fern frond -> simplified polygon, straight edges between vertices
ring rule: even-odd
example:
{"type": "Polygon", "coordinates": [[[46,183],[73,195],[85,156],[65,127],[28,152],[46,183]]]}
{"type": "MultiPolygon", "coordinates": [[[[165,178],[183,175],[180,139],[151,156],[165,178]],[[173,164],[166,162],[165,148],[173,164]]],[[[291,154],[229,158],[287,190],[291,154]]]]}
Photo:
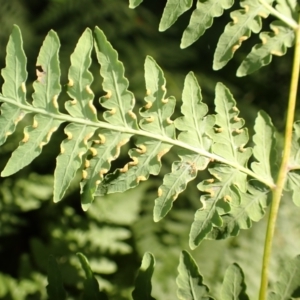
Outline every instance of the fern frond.
{"type": "Polygon", "coordinates": [[[180,47],[182,48],[186,48],[192,44],[197,40],[205,33],[206,29],[210,28],[213,23],[213,19],[222,15],[225,9],[229,9],[233,5],[234,1],[232,0],[223,0],[221,1],[208,0],[204,1],[197,1],[197,5],[196,9],[192,13],[188,27],[185,30],[183,34],[180,47]]]}
{"type": "Polygon", "coordinates": [[[143,2],[143,0],[129,0],[129,7],[131,8],[135,8],[143,2]]]}
{"type": "Polygon", "coordinates": [[[191,8],[193,1],[191,0],[168,0],[165,7],[159,26],[159,31],[164,31],[166,30],[174,24],[180,15],[181,15],[186,11],[191,8]]]}
{"type": "Polygon", "coordinates": [[[161,159],[172,147],[176,147],[179,160],[174,162],[170,174],[165,175],[163,183],[159,188],[154,210],[154,220],[158,221],[164,217],[172,207],[172,203],[185,188],[188,182],[195,179],[198,172],[207,168],[211,164],[208,170],[213,177],[198,184],[198,189],[205,193],[200,197],[201,207],[196,213],[190,236],[190,246],[194,249],[205,237],[224,236],[237,234],[240,228],[248,228],[251,220],[255,221],[257,215],[261,215],[265,205],[265,190],[258,190],[253,194],[247,182],[249,176],[261,182],[269,188],[274,188],[273,173],[270,166],[275,157],[273,153],[274,143],[274,129],[268,116],[264,113],[260,113],[255,126],[254,146],[253,155],[258,162],[252,163],[252,170],[248,168],[248,162],[253,150],[245,145],[248,143],[248,133],[232,95],[224,85],[219,83],[216,88],[216,115],[207,115],[208,109],[202,100],[200,88],[194,75],[190,72],[185,79],[181,108],[182,116],[173,121],[171,118],[175,108],[175,98],[167,95],[166,82],[163,72],[152,57],[147,57],[145,63],[146,94],[144,107],[139,110],[140,118],[134,113],[135,97],[128,89],[128,81],[124,75],[124,66],[118,59],[118,55],[101,30],[97,27],[94,33],[96,53],[103,79],[103,89],[107,94],[100,99],[100,103],[106,110],[103,114],[103,121],[98,120],[97,111],[93,104],[94,94],[90,87],[94,78],[89,70],[93,43],[93,34],[89,28],[81,36],[71,57],[71,64],[68,75],[67,93],[71,99],[64,104],[68,114],[63,114],[59,111],[58,98],[61,90],[59,62],[58,58],[59,40],[55,32],[50,31],[44,42],[37,60],[37,79],[34,83],[33,103],[29,104],[25,99],[26,59],[22,47],[22,38],[19,30],[16,26],[8,43],[7,67],[2,72],[5,81],[0,99],[2,101],[0,121],[4,124],[7,112],[11,124],[1,132],[0,138],[4,142],[7,136],[13,132],[16,124],[26,112],[34,114],[33,125],[25,128],[25,136],[2,172],[2,176],[7,176],[16,172],[29,163],[40,154],[43,146],[48,143],[53,133],[64,121],[69,123],[65,128],[66,139],[61,143],[54,179],[54,202],[60,201],[79,169],[83,168],[81,185],[82,207],[86,210],[92,202],[95,196],[117,192],[122,192],[135,187],[142,181],[146,181],[150,175],[158,175],[161,168],[161,159]],[[121,147],[127,143],[133,136],[136,147],[129,150],[130,161],[123,167],[105,176],[110,170],[112,161],[119,157],[121,147]],[[253,212],[246,211],[249,205],[253,206],[253,212]],[[231,221],[226,222],[228,213],[231,221]],[[177,138],[175,130],[180,131],[177,138]]]}
{"type": "Polygon", "coordinates": [[[245,292],[246,288],[246,286],[244,282],[244,276],[243,272],[241,268],[238,264],[234,263],[228,267],[225,274],[221,292],[221,298],[224,300],[236,299],[240,299],[249,300],[249,298],[245,292]]]}
{"type": "Polygon", "coordinates": [[[155,260],[154,256],[150,252],[146,252],[143,257],[142,263],[137,276],[135,283],[135,288],[132,293],[132,296],[134,300],[145,299],[154,300],[156,299],[151,296],[152,285],[151,284],[151,278],[154,271],[155,264],[155,260]]]}
{"type": "Polygon", "coordinates": [[[273,187],[275,184],[273,178],[275,171],[277,159],[276,147],[275,140],[275,130],[271,120],[269,116],[264,112],[260,111],[256,119],[254,129],[256,133],[253,137],[253,140],[255,144],[253,148],[253,154],[258,162],[254,162],[250,165],[255,174],[259,175],[270,181],[273,181],[273,187]]]}
{"type": "MultiPolygon", "coordinates": [[[[208,111],[207,105],[202,103],[201,90],[193,73],[189,73],[186,77],[182,96],[183,104],[182,103],[181,111],[184,116],[175,120],[175,124],[176,128],[182,131],[178,136],[178,140],[193,146],[199,148],[209,151],[212,144],[212,140],[209,135],[210,132],[215,123],[214,116],[205,117],[208,111]]],[[[203,156],[181,148],[177,153],[180,159],[172,164],[172,173],[165,175],[163,185],[159,187],[158,194],[159,197],[155,200],[154,215],[154,220],[158,221],[164,217],[171,208],[174,201],[183,190],[185,190],[187,183],[196,177],[198,170],[205,170],[209,162],[209,158],[203,156]]]]}
{"type": "MultiPolygon", "coordinates": [[[[10,99],[25,107],[29,106],[26,100],[26,88],[25,84],[27,77],[26,64],[27,60],[23,48],[23,43],[19,27],[15,26],[14,27],[7,46],[6,66],[1,73],[5,83],[2,86],[2,96],[10,99]]],[[[0,126],[0,146],[4,143],[9,135],[13,134],[19,121],[25,116],[27,112],[18,107],[17,110],[12,103],[7,102],[1,105],[0,126]]]]}
{"type": "Polygon", "coordinates": [[[203,278],[200,273],[197,265],[192,256],[186,251],[182,251],[180,257],[180,261],[178,267],[178,271],[179,275],[177,277],[176,282],[178,286],[177,294],[179,299],[206,299],[210,300],[214,299],[208,295],[209,290],[207,286],[203,282],[203,278]]]}
{"type": "Polygon", "coordinates": [[[171,140],[175,138],[175,128],[173,122],[170,118],[175,108],[175,100],[173,97],[165,98],[166,92],[166,81],[161,69],[151,57],[147,57],[145,64],[145,74],[147,94],[145,99],[146,105],[139,110],[142,117],[140,124],[141,129],[146,133],[152,133],[153,137],[138,136],[136,143],[138,148],[130,150],[129,154],[132,160],[121,169],[117,170],[114,174],[108,175],[99,188],[101,195],[101,190],[107,193],[122,192],[139,184],[140,181],[144,181],[148,179],[150,174],[157,175],[161,168],[161,159],[171,148],[173,144],[158,140],[155,136],[165,137],[171,140]]]}
{"type": "Polygon", "coordinates": [[[289,27],[285,25],[282,21],[275,21],[270,24],[270,26],[273,32],[263,32],[260,34],[261,44],[255,45],[240,66],[237,71],[237,76],[242,77],[254,72],[260,68],[270,63],[272,59],[272,55],[281,56],[285,55],[288,47],[292,47],[294,42],[295,35],[293,30],[289,27]]]}
{"type": "MultiPolygon", "coordinates": [[[[42,149],[49,141],[53,132],[55,132],[62,121],[54,118],[53,115],[58,114],[58,109],[57,98],[61,89],[59,81],[60,72],[58,58],[59,40],[55,32],[50,31],[43,44],[37,62],[37,73],[38,79],[33,85],[35,90],[33,97],[33,101],[32,106],[37,109],[45,110],[50,117],[43,115],[38,115],[34,118],[33,125],[25,128],[24,134],[24,138],[17,149],[13,153],[5,168],[2,172],[2,176],[8,176],[18,171],[30,163],[36,157],[40,154],[42,149]]],[[[14,91],[25,94],[26,89],[25,82],[11,80],[15,85],[14,91]]],[[[24,100],[20,101],[16,112],[20,111],[20,103],[24,111],[23,115],[32,107],[24,100]]],[[[21,59],[22,53],[21,43],[15,43],[19,48],[13,50],[16,56],[15,60],[21,59]]],[[[19,73],[23,69],[25,69],[25,60],[23,60],[21,65],[17,65],[18,70],[14,71],[19,73]]],[[[15,28],[16,39],[21,40],[21,34],[19,30],[15,28]]],[[[17,97],[12,97],[13,101],[18,101],[17,97]]],[[[16,124],[20,117],[17,119],[12,119],[16,124]]],[[[7,82],[10,82],[9,78],[5,78],[7,82]]],[[[18,95],[9,95],[16,96],[18,95]]]]}
{"type": "Polygon", "coordinates": [[[299,297],[299,293],[300,283],[299,285],[300,277],[300,257],[299,255],[294,258],[286,261],[283,266],[279,279],[276,283],[275,288],[275,292],[270,292],[268,299],[273,300],[285,299],[289,299],[293,297],[299,297]]]}
{"type": "MultiPolygon", "coordinates": [[[[236,50],[241,46],[242,42],[249,38],[252,32],[257,34],[261,29],[261,17],[265,18],[269,15],[269,11],[261,4],[259,0],[243,0],[241,4],[242,9],[234,11],[230,14],[232,21],[226,26],[224,31],[219,40],[214,56],[213,69],[218,70],[225,66],[228,62],[233,56],[236,50]]],[[[269,0],[267,2],[271,4],[275,1],[269,0]]]]}

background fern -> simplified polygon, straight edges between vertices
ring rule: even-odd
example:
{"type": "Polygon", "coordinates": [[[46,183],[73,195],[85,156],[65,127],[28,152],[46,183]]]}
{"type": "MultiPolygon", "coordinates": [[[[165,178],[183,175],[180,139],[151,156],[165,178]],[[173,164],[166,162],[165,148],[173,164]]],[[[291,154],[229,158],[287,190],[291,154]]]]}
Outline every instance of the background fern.
{"type": "MultiPolygon", "coordinates": [[[[86,1],[78,7],[70,5],[67,1],[61,1],[60,6],[55,4],[52,12],[53,22],[48,24],[46,14],[51,11],[50,6],[55,3],[49,1],[47,6],[39,7],[39,14],[34,14],[34,6],[26,6],[29,16],[35,16],[37,22],[30,26],[31,17],[25,18],[32,34],[39,38],[33,42],[24,34],[26,52],[29,62],[29,82],[35,80],[35,62],[38,50],[47,31],[51,28],[57,29],[63,43],[61,60],[67,62],[62,67],[62,80],[66,81],[69,58],[78,38],[86,26],[93,26],[99,22],[112,43],[117,48],[121,58],[125,65],[131,83],[130,89],[136,91],[137,104],[143,104],[142,99],[144,95],[144,86],[142,65],[146,54],[151,54],[164,70],[168,83],[168,89],[180,100],[184,77],[190,69],[194,70],[203,89],[203,96],[206,102],[213,98],[215,82],[219,80],[225,82],[238,100],[242,116],[246,118],[246,123],[250,129],[256,104],[265,109],[274,117],[273,121],[281,130],[283,104],[276,100],[286,94],[284,84],[279,92],[272,88],[274,82],[284,83],[289,70],[288,56],[276,61],[269,70],[265,69],[244,81],[232,81],[227,71],[219,72],[216,78],[210,77],[208,70],[210,70],[214,45],[217,41],[213,37],[221,34],[213,34],[214,26],[210,30],[210,35],[203,35],[204,50],[199,54],[199,49],[190,47],[183,55],[177,50],[180,39],[183,29],[189,23],[185,15],[165,34],[161,35],[157,34],[152,23],[156,23],[158,28],[159,19],[155,15],[161,17],[164,8],[160,6],[154,7],[146,1],[135,11],[129,11],[123,1],[115,1],[117,8],[111,4],[102,2],[99,11],[92,1],[86,1]],[[89,12],[95,12],[94,21],[91,13],[84,23],[72,22],[77,16],[77,20],[84,20],[77,15],[84,8],[89,12]],[[125,31],[117,31],[112,23],[122,20],[126,13],[130,21],[125,22],[129,27],[122,26],[122,21],[118,27],[125,31]],[[176,49],[170,54],[170,50],[166,51],[162,41],[168,40],[169,48],[176,49]],[[104,7],[107,14],[105,18],[101,15],[104,7]],[[68,14],[71,22],[66,22],[66,15],[64,11],[68,14]],[[268,97],[273,99],[272,105],[267,101],[268,97]],[[257,88],[249,92],[249,86],[257,88]],[[62,6],[69,6],[65,11],[62,6]],[[116,18],[120,14],[123,18],[116,18]],[[75,29],[76,24],[81,24],[75,29]],[[60,19],[55,18],[60,15],[60,19]]],[[[4,273],[6,286],[17,284],[15,277],[21,280],[19,292],[24,296],[16,295],[14,299],[20,299],[30,294],[39,297],[47,297],[40,294],[46,284],[45,277],[45,269],[29,262],[35,261],[34,248],[28,246],[28,241],[34,237],[42,241],[47,240],[46,246],[54,244],[54,239],[50,230],[44,225],[44,221],[49,219],[46,209],[52,208],[51,218],[53,218],[53,224],[57,224],[60,216],[69,219],[71,214],[76,220],[76,228],[85,229],[89,227],[87,218],[81,212],[78,203],[78,189],[79,173],[66,196],[66,201],[56,206],[51,205],[49,196],[48,201],[35,199],[32,203],[39,203],[40,208],[26,208],[29,195],[24,195],[23,208],[14,202],[14,197],[11,197],[11,204],[16,210],[7,209],[10,205],[1,198],[1,202],[9,213],[9,222],[15,218],[17,223],[29,222],[29,227],[14,226],[15,235],[4,236],[1,225],[1,241],[5,241],[5,251],[1,249],[3,261],[7,262],[14,242],[24,236],[25,240],[15,257],[20,257],[23,253],[22,263],[14,266],[0,263],[1,269],[4,273]],[[40,224],[38,231],[35,224],[40,224]],[[68,211],[69,206],[74,208],[68,211]]],[[[199,205],[199,193],[194,186],[190,185],[180,200],[175,202],[173,209],[164,223],[153,224],[152,219],[153,196],[149,192],[139,191],[143,199],[140,213],[148,220],[147,227],[140,223],[134,223],[134,217],[130,222],[134,228],[134,233],[129,241],[134,253],[138,252],[138,256],[125,256],[126,260],[122,260],[122,255],[111,258],[124,270],[133,270],[132,264],[137,270],[142,254],[146,251],[159,252],[173,251],[179,240],[181,241],[176,255],[168,257],[162,252],[161,257],[161,270],[153,274],[159,278],[153,285],[156,289],[155,295],[159,299],[174,299],[174,293],[175,276],[163,283],[160,279],[170,274],[170,269],[175,275],[178,262],[178,251],[187,247],[186,238],[195,210],[199,205]],[[136,233],[139,246],[143,244],[142,232],[147,229],[155,238],[157,247],[151,248],[151,237],[144,247],[140,246],[136,247],[136,233]],[[167,268],[162,268],[165,263],[167,268]],[[185,214],[181,213],[184,208],[185,214]]],[[[257,227],[257,232],[253,234],[246,232],[233,240],[221,242],[223,249],[218,241],[218,245],[212,255],[211,244],[204,243],[195,256],[200,265],[201,271],[208,279],[214,293],[214,284],[220,285],[222,276],[228,264],[222,260],[224,256],[228,257],[228,261],[233,262],[232,253],[238,257],[243,257],[244,249],[258,250],[255,246],[262,230],[257,227]],[[215,262],[206,259],[213,256],[216,258],[215,262]],[[247,245],[245,248],[239,245],[247,245]]],[[[59,129],[53,136],[49,144],[33,164],[14,176],[12,180],[26,178],[32,171],[41,174],[53,174],[53,166],[63,135],[63,129],[59,129]]],[[[17,127],[18,135],[10,137],[5,145],[1,147],[1,162],[2,170],[11,151],[16,148],[19,141],[23,138],[22,129],[24,125],[32,124],[30,117],[25,116],[21,126],[17,127]]],[[[244,263],[243,267],[250,267],[250,272],[245,268],[246,278],[250,290],[251,283],[258,271],[253,263],[244,263]]],[[[162,175],[171,171],[169,165],[176,159],[173,153],[168,153],[163,160],[162,175]]],[[[281,238],[290,238],[288,245],[292,245],[291,257],[295,254],[297,232],[294,234],[281,236],[281,238]]],[[[107,275],[101,273],[101,277],[115,284],[125,279],[120,275],[107,275]]],[[[64,271],[64,266],[70,264],[66,262],[61,268],[64,273],[64,278],[70,277],[70,270],[80,275],[79,269],[67,267],[64,271]]],[[[243,47],[233,57],[233,65],[238,66],[236,61],[241,62],[243,47]]],[[[133,279],[133,275],[131,282],[126,282],[125,292],[121,291],[127,299],[133,279]]],[[[68,291],[76,298],[81,288],[77,289],[68,285],[68,291]]],[[[69,239],[63,239],[61,243],[63,249],[68,249],[69,239]]],[[[197,175],[197,182],[209,177],[207,173],[197,175]]],[[[217,24],[223,23],[223,29],[228,20],[225,14],[225,19],[216,19],[217,24]]],[[[97,97],[103,94],[97,86],[92,86],[97,97]]],[[[152,189],[156,188],[161,184],[162,180],[158,182],[151,181],[152,189]]],[[[12,28],[5,32],[5,41],[0,47],[5,45],[12,28]]],[[[120,165],[114,164],[114,166],[122,168],[128,159],[120,160],[120,165]]],[[[92,66],[91,70],[97,79],[96,67],[92,66]]],[[[6,184],[11,187],[16,186],[13,181],[11,186],[5,178],[6,184]]],[[[125,146],[123,152],[125,159],[127,150],[125,146]]],[[[129,223],[125,223],[127,229],[131,230],[129,223]]],[[[79,239],[75,239],[75,244],[80,245],[79,239]]],[[[110,223],[114,224],[118,222],[114,218],[110,223]]],[[[243,265],[243,260],[247,261],[246,257],[239,260],[243,265]]],[[[7,292],[2,286],[2,295],[7,292]]],[[[288,216],[296,211],[287,212],[288,216]]],[[[4,217],[0,225],[6,222],[4,217]]],[[[11,22],[17,18],[10,17],[11,22]]],[[[67,223],[66,227],[70,228],[71,224],[67,223]]],[[[109,294],[114,295],[113,288],[109,294]]],[[[0,53],[5,53],[2,47],[0,53]]],[[[212,100],[209,105],[212,110],[212,100]]],[[[59,233],[62,228],[56,228],[59,233]]],[[[13,259],[17,264],[19,259],[13,259]]],[[[115,298],[120,299],[120,293],[115,298]]],[[[175,112],[176,117],[181,113],[175,112]]],[[[245,47],[252,47],[246,43],[245,47]]],[[[101,253],[97,249],[97,256],[101,253]]],[[[59,253],[56,257],[63,257],[59,253]]],[[[3,61],[0,66],[5,66],[3,61]]],[[[14,188],[10,188],[13,194],[14,188]]],[[[111,289],[106,285],[107,290],[111,289]]],[[[74,256],[74,252],[69,255],[74,256]]],[[[97,268],[95,263],[93,267],[97,268]]]]}

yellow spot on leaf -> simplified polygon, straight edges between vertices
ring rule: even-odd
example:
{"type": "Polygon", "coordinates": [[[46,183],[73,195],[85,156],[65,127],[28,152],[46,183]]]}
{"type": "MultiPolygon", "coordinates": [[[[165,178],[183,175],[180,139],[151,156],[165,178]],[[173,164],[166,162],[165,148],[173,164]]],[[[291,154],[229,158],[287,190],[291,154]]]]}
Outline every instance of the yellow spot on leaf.
{"type": "Polygon", "coordinates": [[[104,135],[100,134],[98,134],[98,136],[100,139],[101,144],[104,144],[106,140],[106,137],[104,135]]]}
{"type": "Polygon", "coordinates": [[[180,193],[176,193],[172,198],[172,199],[174,202],[177,198],[179,194],[180,193]]]}
{"type": "Polygon", "coordinates": [[[146,94],[148,97],[151,93],[151,90],[149,89],[146,90],[146,94]]]}
{"type": "Polygon", "coordinates": [[[234,112],[239,112],[238,108],[235,106],[233,106],[232,109],[234,112]]]}
{"type": "Polygon", "coordinates": [[[173,124],[175,122],[169,118],[166,119],[168,120],[166,120],[168,124],[173,124]]]}
{"type": "Polygon", "coordinates": [[[232,201],[232,197],[228,195],[225,195],[223,198],[224,201],[227,202],[231,202],[232,201]]]}
{"type": "Polygon", "coordinates": [[[265,37],[261,37],[261,40],[263,45],[267,43],[267,39],[265,37]]]}
{"type": "Polygon", "coordinates": [[[59,107],[57,102],[58,96],[59,95],[55,95],[52,100],[53,106],[58,109],[58,107],[59,107]]]}
{"type": "Polygon", "coordinates": [[[232,20],[233,24],[237,24],[238,22],[238,18],[236,17],[232,17],[232,20]]]}
{"type": "Polygon", "coordinates": [[[165,149],[161,151],[157,154],[157,160],[160,161],[161,161],[162,156],[166,154],[168,151],[169,153],[169,149],[165,149]]]}
{"type": "Polygon", "coordinates": [[[93,104],[93,100],[90,100],[88,103],[88,105],[93,114],[95,114],[96,116],[97,112],[97,111],[94,105],[93,104]]]}
{"type": "Polygon", "coordinates": [[[160,188],[158,188],[158,197],[161,197],[163,193],[162,189],[160,188]]]}
{"type": "Polygon", "coordinates": [[[33,126],[33,128],[37,128],[38,127],[38,123],[36,119],[34,117],[33,122],[32,128],[33,126]]]}
{"type": "Polygon", "coordinates": [[[208,189],[204,191],[209,194],[210,194],[210,197],[214,197],[215,193],[213,189],[208,189]]]}
{"type": "Polygon", "coordinates": [[[135,112],[134,114],[131,110],[129,111],[128,112],[129,116],[133,119],[137,119],[136,114],[135,116],[135,112]]]}
{"type": "Polygon", "coordinates": [[[93,92],[88,84],[85,89],[86,89],[87,93],[91,95],[93,94],[93,92]]]}
{"type": "Polygon", "coordinates": [[[83,141],[86,146],[87,144],[89,139],[93,136],[93,132],[88,133],[84,138],[83,141]]]}
{"type": "Polygon", "coordinates": [[[163,99],[160,101],[164,104],[168,103],[169,99],[167,98],[163,99]]]}
{"type": "Polygon", "coordinates": [[[162,91],[166,91],[166,89],[165,85],[162,85],[161,88],[162,91]]]}
{"type": "Polygon", "coordinates": [[[224,129],[222,128],[214,128],[216,133],[220,133],[223,132],[224,129]]]}
{"type": "Polygon", "coordinates": [[[60,152],[62,155],[65,151],[65,149],[61,144],[60,146],[60,152]]]}
{"type": "Polygon", "coordinates": [[[239,42],[241,43],[249,38],[248,37],[248,36],[242,36],[239,38],[239,42]]]}
{"type": "Polygon", "coordinates": [[[39,148],[42,149],[44,145],[48,144],[46,142],[42,142],[39,144],[39,148]]]}
{"type": "Polygon", "coordinates": [[[245,13],[249,12],[249,6],[248,5],[244,5],[243,7],[245,11],[245,13]]]}
{"type": "Polygon", "coordinates": [[[272,50],[271,53],[272,55],[279,56],[283,56],[284,54],[284,53],[280,51],[272,50]]]}
{"type": "Polygon", "coordinates": [[[109,90],[108,90],[106,95],[104,97],[107,99],[111,98],[112,94],[113,93],[109,90]]]}
{"type": "Polygon", "coordinates": [[[82,158],[85,153],[86,152],[83,151],[79,152],[78,156],[81,160],[82,158]]]}
{"type": "Polygon", "coordinates": [[[233,53],[241,46],[239,44],[232,47],[232,51],[233,53]]]}
{"type": "Polygon", "coordinates": [[[24,138],[22,140],[23,143],[26,143],[29,139],[29,134],[26,132],[24,132],[24,138]]]}
{"type": "Polygon", "coordinates": [[[71,105],[76,105],[77,103],[77,99],[74,99],[70,101],[71,105]]]}
{"type": "Polygon", "coordinates": [[[242,129],[235,129],[234,132],[236,132],[238,134],[242,133],[244,130],[242,129]]]}
{"type": "Polygon", "coordinates": [[[67,131],[64,133],[67,135],[67,139],[71,140],[73,136],[71,132],[67,131]]]}
{"type": "Polygon", "coordinates": [[[134,160],[128,163],[128,164],[132,166],[134,166],[138,164],[138,159],[136,157],[132,157],[132,160],[134,160]]]}
{"type": "Polygon", "coordinates": [[[272,29],[275,35],[278,35],[280,31],[278,27],[274,26],[272,26],[272,29]]]}
{"type": "Polygon", "coordinates": [[[112,115],[116,113],[116,108],[112,108],[112,109],[108,112],[112,115]]]}
{"type": "Polygon", "coordinates": [[[145,181],[148,179],[144,176],[138,176],[136,180],[138,184],[140,181],[145,181]]]}
{"type": "Polygon", "coordinates": [[[107,173],[108,171],[108,169],[104,169],[106,168],[102,169],[101,169],[99,173],[100,176],[103,177],[103,175],[107,173]]]}
{"type": "Polygon", "coordinates": [[[46,140],[48,143],[52,135],[57,129],[57,127],[53,127],[52,130],[51,128],[47,135],[46,140]]]}
{"type": "Polygon", "coordinates": [[[68,84],[69,87],[72,87],[74,85],[74,81],[71,79],[69,79],[68,84]]]}
{"type": "Polygon", "coordinates": [[[235,115],[233,119],[235,122],[238,122],[242,119],[240,118],[236,116],[235,115]]]}
{"type": "Polygon", "coordinates": [[[96,156],[97,154],[97,150],[95,148],[91,147],[89,150],[91,151],[92,155],[92,156],[96,156]]]}
{"type": "Polygon", "coordinates": [[[150,101],[148,101],[146,105],[143,107],[146,109],[150,109],[152,106],[152,102],[150,101]]]}
{"type": "Polygon", "coordinates": [[[126,173],[128,170],[128,164],[127,164],[122,168],[120,170],[121,173],[126,173]]]}
{"type": "Polygon", "coordinates": [[[209,183],[213,183],[215,181],[212,177],[211,179],[207,179],[206,182],[209,183]]]}
{"type": "Polygon", "coordinates": [[[141,154],[147,153],[146,152],[147,149],[145,145],[138,145],[139,149],[136,149],[137,152],[141,154]]]}
{"type": "Polygon", "coordinates": [[[144,119],[149,123],[153,122],[154,121],[154,117],[152,116],[144,119]]]}
{"type": "Polygon", "coordinates": [[[26,94],[26,86],[24,81],[23,83],[22,81],[21,88],[24,94],[25,92],[26,94]]]}
{"type": "Polygon", "coordinates": [[[86,159],[85,162],[85,168],[89,168],[90,166],[90,161],[86,159]]]}
{"type": "Polygon", "coordinates": [[[88,177],[88,172],[86,170],[82,170],[82,178],[85,179],[88,177]]]}

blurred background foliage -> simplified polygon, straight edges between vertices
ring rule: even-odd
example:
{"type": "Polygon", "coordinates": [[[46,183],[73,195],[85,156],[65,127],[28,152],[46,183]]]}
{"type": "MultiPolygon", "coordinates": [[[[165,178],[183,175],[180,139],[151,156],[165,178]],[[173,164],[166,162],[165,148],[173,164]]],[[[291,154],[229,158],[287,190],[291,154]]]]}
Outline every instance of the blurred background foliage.
{"type": "MultiPolygon", "coordinates": [[[[69,299],[79,299],[83,288],[83,273],[75,253],[81,252],[86,255],[102,289],[109,295],[109,299],[129,299],[140,260],[146,250],[155,254],[157,264],[153,280],[153,296],[166,300],[176,299],[175,280],[180,251],[188,248],[188,234],[195,212],[199,207],[200,194],[195,184],[209,175],[205,172],[198,175],[198,180],[190,184],[187,189],[174,204],[174,208],[165,219],[158,223],[153,223],[152,210],[157,188],[162,183],[162,177],[153,178],[139,187],[126,193],[97,198],[87,213],[83,212],[80,205],[79,185],[80,175],[77,176],[63,201],[57,204],[52,203],[52,183],[56,157],[59,152],[59,145],[64,136],[62,127],[54,136],[41,155],[29,166],[10,178],[0,178],[0,299],[46,299],[47,271],[48,256],[53,253],[59,264],[69,299]]],[[[143,66],[146,55],[152,55],[165,72],[169,94],[176,96],[179,108],[184,78],[190,70],[194,71],[202,88],[204,102],[208,104],[212,113],[215,84],[220,81],[230,88],[251,132],[258,108],[263,109],[271,115],[280,137],[283,130],[285,109],[287,101],[292,51],[282,58],[274,57],[271,65],[245,78],[234,77],[237,67],[257,40],[257,36],[247,40],[237,52],[234,58],[224,69],[217,72],[212,71],[213,52],[219,36],[230,18],[228,13],[217,19],[213,27],[195,44],[182,51],[179,46],[182,33],[187,24],[191,13],[186,13],[167,32],[158,33],[158,25],[166,1],[156,0],[146,1],[135,10],[128,9],[128,0],[26,0],[0,0],[0,67],[4,68],[5,48],[13,24],[19,25],[22,31],[25,51],[28,58],[28,90],[30,95],[31,84],[35,79],[35,63],[39,49],[47,32],[53,28],[58,34],[62,43],[60,55],[62,74],[62,84],[66,83],[70,56],[80,36],[86,27],[100,27],[119,54],[119,59],[124,63],[131,90],[135,93],[138,108],[142,105],[145,92],[143,66]]],[[[218,290],[225,270],[230,263],[236,261],[244,268],[249,295],[256,299],[259,277],[264,235],[265,219],[247,231],[242,231],[238,237],[222,241],[206,241],[192,253],[198,264],[207,284],[212,288],[212,294],[218,298],[218,290]]],[[[300,227],[299,212],[290,202],[290,196],[286,194],[281,208],[274,250],[272,281],[286,256],[293,256],[299,253],[299,235],[300,227]]],[[[0,167],[3,168],[11,153],[17,146],[23,135],[23,127],[31,123],[30,116],[19,125],[16,132],[0,150],[0,167]]],[[[91,67],[95,80],[92,86],[97,100],[102,94],[99,68],[96,64],[91,67]]],[[[177,158],[174,150],[163,159],[162,175],[170,171],[170,164],[177,158]]],[[[123,166],[128,156],[124,147],[123,158],[112,165],[116,167],[123,166]]],[[[60,107],[65,100],[65,95],[60,97],[60,107]]],[[[268,31],[269,20],[263,27],[268,31]]],[[[174,115],[181,114],[178,109],[174,115]]]]}

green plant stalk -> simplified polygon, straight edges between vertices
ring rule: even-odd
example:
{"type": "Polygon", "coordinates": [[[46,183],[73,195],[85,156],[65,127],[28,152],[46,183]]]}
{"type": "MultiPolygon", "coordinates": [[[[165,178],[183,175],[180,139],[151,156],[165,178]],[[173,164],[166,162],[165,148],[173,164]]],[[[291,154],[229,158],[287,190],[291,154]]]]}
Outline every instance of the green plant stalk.
{"type": "MultiPolygon", "coordinates": [[[[295,41],[295,49],[290,88],[289,99],[286,123],[284,146],[282,160],[277,179],[276,186],[272,192],[272,199],[266,233],[262,266],[261,279],[259,298],[261,300],[266,300],[267,295],[269,264],[276,221],[280,202],[287,174],[289,170],[288,163],[290,155],[292,136],[294,117],[299,77],[300,57],[300,30],[298,25],[298,28],[295,32],[296,36],[295,41]]],[[[299,25],[300,23],[300,14],[299,16],[299,25]]]]}

